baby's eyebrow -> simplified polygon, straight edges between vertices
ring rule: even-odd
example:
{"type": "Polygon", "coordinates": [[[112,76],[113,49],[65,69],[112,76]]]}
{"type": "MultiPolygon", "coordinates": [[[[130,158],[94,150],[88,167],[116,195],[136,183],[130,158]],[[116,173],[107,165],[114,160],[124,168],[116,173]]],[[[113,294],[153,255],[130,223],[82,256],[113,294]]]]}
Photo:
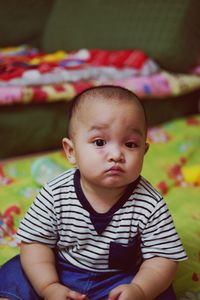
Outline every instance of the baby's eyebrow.
{"type": "MultiPolygon", "coordinates": [[[[100,124],[92,125],[90,129],[89,130],[90,133],[101,131],[108,129],[109,125],[110,124],[102,123],[100,124]]],[[[126,134],[130,134],[130,135],[132,134],[137,135],[141,137],[143,137],[143,132],[139,128],[131,127],[130,128],[126,130],[126,134]]]]}
{"type": "Polygon", "coordinates": [[[143,133],[140,129],[136,128],[131,128],[130,132],[136,134],[140,136],[143,136],[143,133]]]}
{"type": "Polygon", "coordinates": [[[93,125],[91,126],[90,131],[96,131],[106,129],[110,126],[107,124],[101,123],[103,124],[93,125]]]}

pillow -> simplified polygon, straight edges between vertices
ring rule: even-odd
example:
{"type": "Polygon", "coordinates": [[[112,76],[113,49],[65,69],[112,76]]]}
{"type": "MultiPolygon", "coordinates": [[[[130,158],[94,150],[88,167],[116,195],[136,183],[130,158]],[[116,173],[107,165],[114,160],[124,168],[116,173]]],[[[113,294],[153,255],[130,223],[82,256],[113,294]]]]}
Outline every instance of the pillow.
{"type": "Polygon", "coordinates": [[[200,6],[200,0],[140,0],[80,0],[56,0],[52,10],[47,21],[44,33],[42,46],[44,51],[51,52],[59,49],[68,50],[76,50],[82,48],[95,48],[111,50],[124,49],[132,48],[142,50],[155,60],[164,68],[170,71],[186,72],[197,63],[200,52],[200,20],[199,16],[200,6]]]}

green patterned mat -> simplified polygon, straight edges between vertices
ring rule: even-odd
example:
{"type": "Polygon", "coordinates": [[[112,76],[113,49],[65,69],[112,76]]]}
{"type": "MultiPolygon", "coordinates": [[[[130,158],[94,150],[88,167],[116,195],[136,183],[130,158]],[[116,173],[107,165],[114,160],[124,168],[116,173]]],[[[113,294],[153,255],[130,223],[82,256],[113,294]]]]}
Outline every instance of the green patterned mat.
{"type": "MultiPolygon", "coordinates": [[[[176,226],[187,252],[189,259],[181,263],[174,284],[178,299],[185,300],[195,300],[200,299],[200,204],[199,206],[200,197],[200,114],[186,119],[180,119],[166,123],[159,127],[155,127],[150,129],[148,134],[151,145],[149,151],[146,156],[142,175],[144,176],[163,193],[172,214],[176,226]]],[[[62,151],[58,151],[52,153],[29,157],[11,161],[0,162],[0,265],[19,252],[14,235],[16,229],[23,215],[36,195],[40,187],[39,183],[55,176],[60,170],[71,167],[66,161],[62,151]]]]}

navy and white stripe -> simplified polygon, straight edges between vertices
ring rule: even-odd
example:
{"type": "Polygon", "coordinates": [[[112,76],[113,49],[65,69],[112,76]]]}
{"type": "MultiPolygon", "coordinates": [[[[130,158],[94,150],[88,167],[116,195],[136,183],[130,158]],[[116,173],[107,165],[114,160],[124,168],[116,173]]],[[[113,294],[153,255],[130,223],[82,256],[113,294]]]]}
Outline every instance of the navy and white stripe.
{"type": "Polygon", "coordinates": [[[110,243],[115,242],[125,246],[131,245],[138,233],[140,234],[142,255],[144,259],[160,256],[177,261],[186,259],[187,257],[176,231],[170,214],[166,205],[162,197],[144,178],[140,177],[137,183],[130,185],[128,191],[109,212],[103,214],[99,214],[93,210],[82,191],[80,193],[79,170],[72,169],[62,174],[43,187],[20,224],[17,235],[20,241],[29,242],[37,242],[46,244],[52,248],[57,246],[62,256],[74,265],[81,268],[94,271],[110,271],[108,262],[109,256],[110,243]]]}

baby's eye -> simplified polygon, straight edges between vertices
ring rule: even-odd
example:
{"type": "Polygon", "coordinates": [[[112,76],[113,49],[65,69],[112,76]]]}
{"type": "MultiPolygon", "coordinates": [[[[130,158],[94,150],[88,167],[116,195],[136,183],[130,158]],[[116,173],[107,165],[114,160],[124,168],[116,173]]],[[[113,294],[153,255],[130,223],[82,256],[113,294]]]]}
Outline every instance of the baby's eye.
{"type": "Polygon", "coordinates": [[[106,141],[102,139],[97,139],[93,141],[93,144],[99,147],[101,147],[105,145],[106,143],[106,141]]]}
{"type": "Polygon", "coordinates": [[[126,147],[131,148],[136,148],[137,146],[138,145],[134,142],[130,141],[131,142],[127,142],[125,143],[126,147]]]}

